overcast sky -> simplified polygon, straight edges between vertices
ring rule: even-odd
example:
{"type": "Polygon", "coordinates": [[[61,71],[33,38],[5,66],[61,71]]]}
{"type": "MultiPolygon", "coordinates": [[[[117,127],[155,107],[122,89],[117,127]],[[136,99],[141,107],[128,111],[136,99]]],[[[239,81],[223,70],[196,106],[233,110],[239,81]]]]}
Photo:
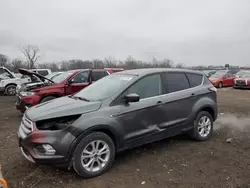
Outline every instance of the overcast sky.
{"type": "Polygon", "coordinates": [[[0,0],[0,53],[8,55],[11,58],[21,56],[19,49],[23,44],[35,44],[41,49],[42,55],[41,61],[56,61],[72,59],[86,59],[103,58],[108,56],[112,56],[123,61],[129,54],[137,59],[150,60],[154,57],[158,59],[169,58],[177,62],[182,62],[188,65],[215,65],[228,63],[238,65],[250,65],[250,0],[90,0],[0,0]]]}

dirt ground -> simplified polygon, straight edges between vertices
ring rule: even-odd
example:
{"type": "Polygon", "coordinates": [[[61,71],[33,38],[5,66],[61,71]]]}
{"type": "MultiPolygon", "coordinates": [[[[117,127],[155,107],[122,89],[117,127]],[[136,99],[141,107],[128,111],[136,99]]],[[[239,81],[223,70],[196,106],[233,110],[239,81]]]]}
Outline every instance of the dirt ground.
{"type": "Polygon", "coordinates": [[[0,163],[4,166],[3,173],[8,182],[10,188],[53,188],[57,187],[64,188],[79,188],[83,187],[94,188],[135,188],[139,187],[150,188],[154,187],[161,188],[174,188],[209,187],[213,188],[217,187],[224,188],[250,188],[250,115],[250,91],[244,90],[235,90],[231,88],[226,88],[218,91],[218,100],[220,116],[215,125],[216,129],[213,137],[209,140],[205,142],[196,142],[191,140],[186,136],[179,136],[130,150],[122,153],[117,156],[112,169],[104,175],[96,178],[85,180],[78,177],[75,173],[61,170],[48,166],[40,166],[29,163],[21,154],[17,144],[16,132],[20,123],[21,115],[14,107],[15,97],[10,97],[0,96],[0,163]]]}

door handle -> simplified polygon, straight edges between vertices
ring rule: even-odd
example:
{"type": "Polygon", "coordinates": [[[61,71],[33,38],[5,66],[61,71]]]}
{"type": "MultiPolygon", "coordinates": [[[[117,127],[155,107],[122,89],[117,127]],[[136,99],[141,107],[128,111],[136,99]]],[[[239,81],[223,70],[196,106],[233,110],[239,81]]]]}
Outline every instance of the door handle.
{"type": "Polygon", "coordinates": [[[195,96],[195,93],[192,93],[191,96],[195,96]]]}

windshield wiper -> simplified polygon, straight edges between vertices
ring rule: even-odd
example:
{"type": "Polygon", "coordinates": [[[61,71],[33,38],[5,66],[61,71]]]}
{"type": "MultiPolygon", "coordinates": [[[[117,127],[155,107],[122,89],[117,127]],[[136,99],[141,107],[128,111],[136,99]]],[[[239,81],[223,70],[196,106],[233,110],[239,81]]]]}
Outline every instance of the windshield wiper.
{"type": "Polygon", "coordinates": [[[78,97],[73,95],[69,95],[70,98],[82,100],[88,102],[89,102],[89,100],[83,97],[78,97]]]}

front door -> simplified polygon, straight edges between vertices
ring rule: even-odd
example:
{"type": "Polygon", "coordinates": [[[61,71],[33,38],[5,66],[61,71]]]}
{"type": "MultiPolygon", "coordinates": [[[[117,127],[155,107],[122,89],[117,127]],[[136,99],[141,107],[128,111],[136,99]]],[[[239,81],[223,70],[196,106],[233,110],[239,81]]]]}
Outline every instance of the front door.
{"type": "Polygon", "coordinates": [[[162,122],[165,116],[164,111],[161,106],[162,106],[161,99],[162,93],[161,74],[153,74],[155,75],[150,75],[143,78],[138,81],[125,91],[121,98],[121,99],[126,95],[131,93],[135,93],[140,96],[140,100],[141,101],[127,104],[121,102],[120,107],[120,112],[116,118],[123,124],[124,138],[125,147],[132,147],[140,145],[146,142],[151,142],[153,138],[151,136],[159,131],[158,127],[162,122]]]}
{"type": "Polygon", "coordinates": [[[91,82],[90,77],[90,72],[89,70],[87,71],[83,71],[76,74],[76,75],[69,79],[68,84],[65,89],[66,91],[66,95],[74,94],[74,93],[78,92],[89,85],[90,85],[91,82]]]}

